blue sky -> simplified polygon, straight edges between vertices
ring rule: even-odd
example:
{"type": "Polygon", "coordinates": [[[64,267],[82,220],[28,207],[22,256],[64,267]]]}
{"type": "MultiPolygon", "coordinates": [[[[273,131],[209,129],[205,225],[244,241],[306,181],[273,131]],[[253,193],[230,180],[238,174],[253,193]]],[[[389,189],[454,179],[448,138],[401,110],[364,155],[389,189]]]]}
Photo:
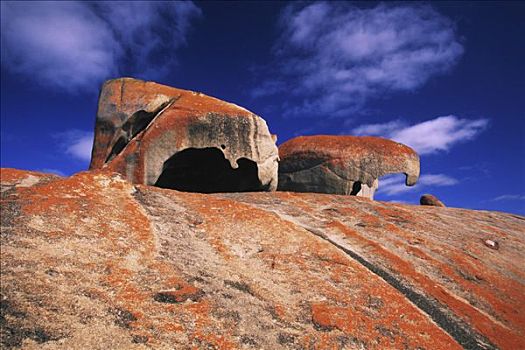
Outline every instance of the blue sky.
{"type": "Polygon", "coordinates": [[[525,48],[523,44],[525,5],[518,2],[354,3],[332,2],[118,2],[1,2],[1,166],[47,171],[68,175],[88,168],[99,88],[104,80],[121,76],[130,76],[202,92],[246,107],[264,118],[281,143],[298,135],[327,134],[378,135],[402,142],[416,149],[421,157],[421,179],[415,187],[404,187],[401,175],[382,178],[376,199],[417,203],[422,193],[433,193],[449,206],[503,211],[525,214],[525,48]]]}

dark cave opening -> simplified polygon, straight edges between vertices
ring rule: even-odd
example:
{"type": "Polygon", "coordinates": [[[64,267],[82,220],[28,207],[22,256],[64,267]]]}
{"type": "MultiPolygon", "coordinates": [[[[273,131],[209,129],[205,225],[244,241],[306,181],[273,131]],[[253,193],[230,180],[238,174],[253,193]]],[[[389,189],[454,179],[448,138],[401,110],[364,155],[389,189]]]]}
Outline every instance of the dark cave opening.
{"type": "Polygon", "coordinates": [[[117,155],[124,149],[128,142],[126,138],[122,136],[121,136],[114,145],[110,153],[106,159],[105,162],[106,163],[111,160],[117,155]]]}
{"type": "Polygon", "coordinates": [[[217,148],[204,148],[202,149],[190,148],[175,154],[164,162],[163,170],[155,184],[155,186],[189,192],[211,193],[218,192],[233,192],[262,191],[261,184],[258,178],[258,171],[256,163],[245,158],[240,158],[237,162],[239,166],[237,169],[233,169],[221,150],[217,148]]]}
{"type": "Polygon", "coordinates": [[[361,189],[362,185],[360,181],[357,181],[353,183],[352,190],[350,194],[356,196],[359,192],[361,189]]]}

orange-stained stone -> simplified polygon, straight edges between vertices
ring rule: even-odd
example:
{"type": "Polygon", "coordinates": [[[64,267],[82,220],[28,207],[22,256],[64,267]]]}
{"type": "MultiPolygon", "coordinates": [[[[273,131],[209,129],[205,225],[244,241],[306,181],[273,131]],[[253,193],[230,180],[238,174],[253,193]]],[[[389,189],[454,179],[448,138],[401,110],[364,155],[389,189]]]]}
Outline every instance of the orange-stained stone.
{"type": "Polygon", "coordinates": [[[140,185],[134,186],[115,173],[104,171],[83,172],[67,178],[30,182],[17,187],[30,174],[2,169],[2,199],[1,272],[3,323],[0,341],[18,346],[58,349],[110,348],[114,349],[153,348],[235,349],[246,348],[285,349],[302,348],[325,349],[361,348],[376,349],[460,349],[470,344],[510,350],[524,348],[525,266],[525,217],[503,213],[405,205],[377,202],[355,197],[281,192],[241,193],[209,195],[181,192],[140,185]],[[499,241],[498,251],[484,245],[483,239],[499,241]],[[465,328],[463,334],[456,333],[450,324],[465,328]],[[159,302],[158,292],[167,297],[159,302]],[[429,304],[417,302],[414,295],[429,304]]]}
{"type": "Polygon", "coordinates": [[[394,173],[406,173],[406,184],[410,186],[416,184],[420,171],[419,158],[416,152],[409,147],[393,141],[377,137],[355,136],[317,135],[313,136],[300,136],[285,142],[279,148],[280,163],[279,168],[279,191],[310,192],[337,194],[350,194],[372,198],[377,187],[377,181],[382,176],[394,173]]]}
{"type": "MultiPolygon", "coordinates": [[[[132,183],[155,185],[168,165],[167,161],[176,154],[186,150],[204,150],[213,149],[219,153],[231,171],[242,166],[240,160],[254,162],[256,169],[254,175],[259,182],[252,185],[249,190],[275,190],[277,186],[277,171],[278,151],[274,140],[264,119],[241,107],[203,94],[130,78],[121,78],[107,81],[102,88],[99,101],[90,169],[99,169],[103,168],[120,173],[132,183]]],[[[177,188],[164,184],[160,187],[177,188]]],[[[214,175],[211,169],[210,178],[214,175]]]]}

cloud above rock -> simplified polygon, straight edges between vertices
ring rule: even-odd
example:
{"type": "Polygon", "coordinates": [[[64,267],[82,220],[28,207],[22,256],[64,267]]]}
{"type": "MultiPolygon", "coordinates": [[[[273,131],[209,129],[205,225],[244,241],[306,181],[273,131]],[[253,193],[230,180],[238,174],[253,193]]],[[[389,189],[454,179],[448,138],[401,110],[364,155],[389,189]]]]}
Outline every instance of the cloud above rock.
{"type": "Polygon", "coordinates": [[[160,48],[174,51],[186,43],[186,36],[193,20],[200,16],[201,12],[192,2],[92,2],[66,1],[48,2],[19,1],[1,3],[1,14],[2,66],[44,86],[49,86],[72,92],[87,88],[97,90],[101,81],[124,73],[142,75],[149,74],[154,70],[150,67],[155,64],[157,71],[162,71],[174,63],[173,56],[161,59],[154,54],[160,48]],[[125,71],[122,69],[124,65],[129,68],[125,71]]]}
{"type": "Polygon", "coordinates": [[[525,195],[515,194],[505,194],[496,197],[491,200],[494,201],[515,201],[513,200],[521,201],[525,201],[525,195]]]}
{"type": "Polygon", "coordinates": [[[278,93],[280,87],[294,93],[301,98],[301,103],[288,111],[293,114],[315,113],[333,116],[344,116],[351,112],[359,111],[368,100],[393,92],[414,90],[422,86],[431,78],[447,71],[458,61],[464,50],[457,37],[452,21],[437,12],[430,5],[414,4],[399,5],[381,4],[371,8],[359,8],[343,2],[318,2],[305,5],[295,3],[287,7],[281,16],[280,25],[282,34],[275,49],[278,70],[270,82],[262,83],[252,95],[256,97],[278,93]]]}
{"type": "Polygon", "coordinates": [[[416,150],[420,155],[431,154],[443,151],[447,151],[456,144],[472,140],[488,126],[488,119],[474,119],[474,120],[459,118],[453,115],[448,116],[443,116],[433,119],[410,125],[402,120],[397,120],[384,123],[362,125],[352,130],[350,134],[359,135],[382,136],[407,145],[416,150]]]}
{"type": "Polygon", "coordinates": [[[388,196],[394,196],[409,192],[421,191],[422,189],[427,188],[453,186],[460,182],[456,179],[444,174],[427,174],[421,175],[418,182],[415,186],[409,187],[406,186],[404,176],[398,174],[396,175],[391,175],[383,177],[379,181],[379,187],[377,191],[378,195],[382,194],[388,196]]]}
{"type": "Polygon", "coordinates": [[[76,129],[73,129],[58,133],[53,136],[61,152],[71,158],[77,161],[87,163],[91,160],[92,146],[93,148],[94,132],[86,131],[76,129]]]}

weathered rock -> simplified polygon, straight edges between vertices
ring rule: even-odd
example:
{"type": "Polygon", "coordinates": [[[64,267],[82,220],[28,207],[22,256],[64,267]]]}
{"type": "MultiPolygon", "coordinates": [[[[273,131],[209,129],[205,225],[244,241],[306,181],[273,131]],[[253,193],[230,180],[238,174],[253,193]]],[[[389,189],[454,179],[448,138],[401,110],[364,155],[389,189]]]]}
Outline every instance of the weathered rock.
{"type": "Polygon", "coordinates": [[[420,197],[420,205],[430,206],[445,207],[444,203],[438,199],[438,198],[431,194],[425,194],[420,197]]]}
{"type": "Polygon", "coordinates": [[[484,244],[488,247],[492,249],[497,250],[499,249],[499,243],[496,241],[490,239],[487,239],[483,240],[484,244]]]}
{"type": "Polygon", "coordinates": [[[393,173],[406,173],[406,185],[411,186],[417,182],[420,170],[419,159],[417,153],[407,146],[390,140],[374,137],[338,136],[316,135],[318,136],[303,136],[292,139],[282,144],[279,148],[280,161],[279,170],[279,190],[283,191],[306,192],[353,195],[361,196],[373,199],[374,193],[378,186],[379,177],[393,173]]]}
{"type": "Polygon", "coordinates": [[[100,94],[95,133],[95,138],[90,169],[106,168],[120,173],[133,183],[152,185],[190,191],[205,192],[275,190],[277,185],[277,170],[278,152],[275,143],[263,119],[243,108],[202,94],[129,78],[106,81],[100,94]]]}
{"type": "Polygon", "coordinates": [[[370,201],[355,197],[283,192],[215,194],[186,193],[127,183],[117,174],[100,171],[80,173],[66,179],[2,168],[2,190],[6,182],[9,189],[1,192],[1,348],[20,347],[27,349],[239,349],[244,348],[287,349],[525,349],[525,242],[525,217],[497,212],[415,206],[370,201]],[[499,251],[486,245],[487,238],[499,244],[499,251]],[[32,182],[31,187],[15,186],[32,182]]]}

